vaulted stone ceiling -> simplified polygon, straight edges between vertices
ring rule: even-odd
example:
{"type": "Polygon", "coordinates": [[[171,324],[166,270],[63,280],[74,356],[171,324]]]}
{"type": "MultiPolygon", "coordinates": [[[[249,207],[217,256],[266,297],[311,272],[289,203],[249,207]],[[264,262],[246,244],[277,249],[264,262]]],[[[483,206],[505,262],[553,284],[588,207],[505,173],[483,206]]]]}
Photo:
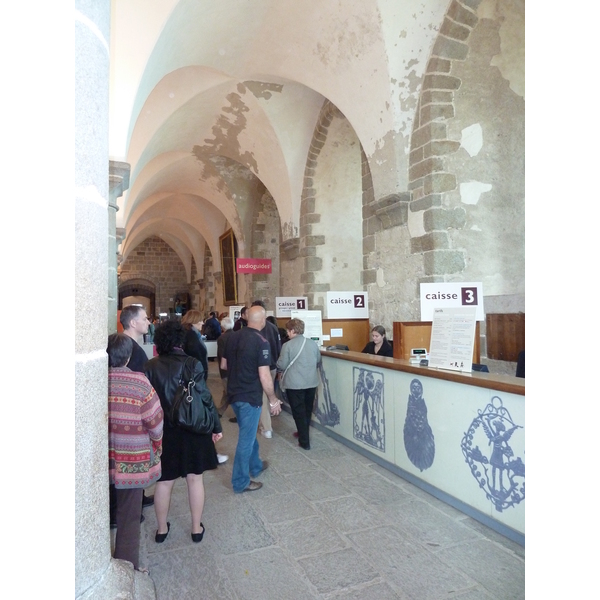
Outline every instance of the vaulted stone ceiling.
{"type": "Polygon", "coordinates": [[[188,271],[192,258],[202,266],[206,244],[214,257],[219,256],[218,237],[231,226],[238,241],[240,256],[247,256],[249,204],[259,181],[269,191],[279,211],[283,241],[298,236],[301,193],[307,154],[321,106],[328,99],[345,115],[358,136],[371,169],[376,197],[406,189],[409,138],[420,84],[432,43],[448,4],[447,0],[428,0],[426,5],[414,1],[380,0],[166,0],[112,0],[111,35],[110,158],[131,164],[130,189],[119,199],[117,223],[127,234],[120,249],[124,257],[151,235],[160,235],[180,256],[188,271]]]}

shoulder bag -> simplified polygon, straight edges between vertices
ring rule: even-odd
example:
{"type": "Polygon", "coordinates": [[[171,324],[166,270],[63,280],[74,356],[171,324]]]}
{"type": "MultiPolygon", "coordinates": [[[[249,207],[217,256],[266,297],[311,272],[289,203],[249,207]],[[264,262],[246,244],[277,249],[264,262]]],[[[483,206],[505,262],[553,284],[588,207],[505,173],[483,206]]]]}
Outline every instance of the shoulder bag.
{"type": "Polygon", "coordinates": [[[284,378],[289,369],[300,355],[305,345],[306,341],[306,337],[303,337],[303,341],[300,349],[296,356],[293,359],[289,364],[285,370],[280,380],[279,386],[283,393],[284,392],[285,392],[284,378]]]}
{"type": "Polygon", "coordinates": [[[170,421],[174,425],[197,434],[212,434],[215,425],[212,407],[213,403],[212,397],[203,379],[199,383],[194,380],[194,368],[197,361],[192,357],[188,357],[183,365],[178,385],[170,411],[170,421]]]}

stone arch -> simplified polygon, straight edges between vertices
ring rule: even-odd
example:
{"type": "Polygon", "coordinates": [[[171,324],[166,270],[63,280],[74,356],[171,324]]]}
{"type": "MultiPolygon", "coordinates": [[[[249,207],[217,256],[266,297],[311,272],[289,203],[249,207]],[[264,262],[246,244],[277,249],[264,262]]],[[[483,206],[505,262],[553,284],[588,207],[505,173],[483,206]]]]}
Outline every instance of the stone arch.
{"type": "Polygon", "coordinates": [[[151,315],[155,315],[156,299],[156,286],[151,280],[143,278],[134,278],[121,282],[118,289],[118,310],[123,309],[123,300],[131,296],[140,296],[146,298],[148,298],[150,306],[149,316],[151,315]]]}
{"type": "MultiPolygon", "coordinates": [[[[518,268],[524,242],[524,135],[524,99],[514,73],[506,69],[506,61],[512,58],[511,52],[519,51],[519,19],[523,19],[514,3],[499,1],[478,11],[480,0],[452,1],[445,16],[428,63],[416,112],[411,142],[409,164],[409,189],[411,193],[409,219],[411,253],[423,255],[423,281],[451,280],[457,277],[483,281],[487,295],[524,292],[524,264],[518,268]]],[[[511,61],[512,68],[518,70],[519,61],[511,61]]]]}
{"type": "Polygon", "coordinates": [[[364,154],[359,140],[349,121],[334,104],[326,100],[320,112],[311,142],[305,169],[300,216],[300,232],[298,250],[302,264],[301,284],[309,305],[314,309],[325,310],[324,294],[331,289],[362,289],[361,273],[350,265],[361,264],[363,230],[361,165],[364,154]],[[344,228],[338,227],[342,213],[344,222],[344,228]]]}
{"type": "MultiPolygon", "coordinates": [[[[119,267],[119,307],[121,302],[122,290],[136,286],[138,282],[146,283],[146,287],[154,286],[155,296],[155,304],[152,312],[168,312],[173,309],[176,294],[184,291],[192,295],[194,283],[189,281],[186,269],[179,256],[167,241],[157,236],[150,236],[136,248],[119,267]]],[[[198,270],[192,257],[191,271],[197,276],[198,270]]]]}

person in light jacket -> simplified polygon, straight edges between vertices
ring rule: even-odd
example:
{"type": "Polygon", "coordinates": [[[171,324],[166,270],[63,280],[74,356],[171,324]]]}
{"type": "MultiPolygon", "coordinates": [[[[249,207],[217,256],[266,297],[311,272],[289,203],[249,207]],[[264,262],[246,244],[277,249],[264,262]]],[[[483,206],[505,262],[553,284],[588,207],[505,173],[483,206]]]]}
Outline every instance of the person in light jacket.
{"type": "Polygon", "coordinates": [[[277,362],[277,370],[281,373],[280,382],[287,396],[298,431],[298,445],[305,450],[310,450],[309,429],[316,391],[319,382],[318,367],[321,361],[320,349],[313,340],[304,337],[305,323],[299,319],[292,319],[285,324],[289,339],[282,347],[280,356],[277,362]]]}

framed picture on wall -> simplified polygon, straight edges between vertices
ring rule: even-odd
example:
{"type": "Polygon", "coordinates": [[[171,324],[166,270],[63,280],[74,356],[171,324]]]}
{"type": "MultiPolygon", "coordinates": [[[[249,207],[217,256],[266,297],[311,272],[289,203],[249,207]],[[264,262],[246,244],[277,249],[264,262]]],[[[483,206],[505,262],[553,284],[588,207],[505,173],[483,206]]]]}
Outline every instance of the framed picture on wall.
{"type": "Polygon", "coordinates": [[[221,257],[222,283],[224,305],[229,306],[234,305],[238,303],[237,294],[236,254],[236,239],[231,228],[219,237],[221,257]]]}

